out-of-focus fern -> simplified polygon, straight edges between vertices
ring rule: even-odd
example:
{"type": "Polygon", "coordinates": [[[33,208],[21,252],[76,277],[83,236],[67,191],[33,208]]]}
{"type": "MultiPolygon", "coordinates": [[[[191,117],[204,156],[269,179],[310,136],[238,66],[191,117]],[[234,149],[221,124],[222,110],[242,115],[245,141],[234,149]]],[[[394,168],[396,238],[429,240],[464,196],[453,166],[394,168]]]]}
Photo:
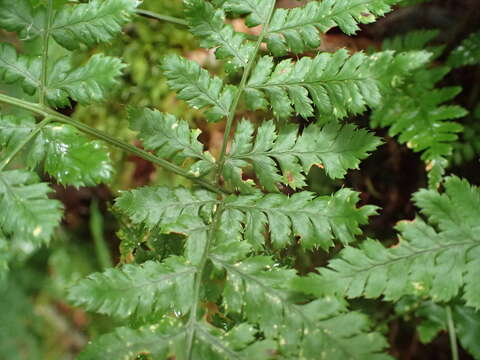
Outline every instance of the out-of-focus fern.
{"type": "MultiPolygon", "coordinates": [[[[389,127],[389,135],[398,137],[400,142],[405,144],[415,152],[422,152],[422,158],[427,164],[426,168],[429,172],[429,183],[430,187],[438,186],[448,164],[447,158],[451,155],[454,143],[458,138],[457,134],[463,130],[461,124],[453,120],[466,116],[467,112],[462,106],[447,104],[461,92],[461,87],[449,87],[437,88],[436,84],[443,79],[450,70],[448,67],[430,67],[417,69],[410,77],[403,81],[403,85],[392,89],[385,98],[384,105],[374,110],[371,117],[371,127],[389,127]]],[[[437,35],[434,31],[417,31],[395,39],[385,42],[384,49],[390,49],[402,51],[428,48],[437,57],[441,52],[441,47],[427,47],[427,43],[437,35]]]]}

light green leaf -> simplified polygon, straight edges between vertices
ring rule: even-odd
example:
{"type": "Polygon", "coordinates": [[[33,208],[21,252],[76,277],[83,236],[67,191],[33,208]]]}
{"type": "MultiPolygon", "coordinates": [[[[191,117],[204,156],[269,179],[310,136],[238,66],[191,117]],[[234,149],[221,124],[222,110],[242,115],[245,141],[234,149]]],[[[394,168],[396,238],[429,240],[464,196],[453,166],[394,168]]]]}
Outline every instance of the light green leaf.
{"type": "Polygon", "coordinates": [[[78,49],[81,45],[92,46],[98,43],[104,42],[108,42],[121,32],[122,26],[128,22],[134,13],[135,9],[140,3],[138,0],[92,0],[87,3],[64,6],[56,13],[52,23],[50,33],[57,42],[64,47],[70,50],[78,49]]]}
{"type": "Polygon", "coordinates": [[[269,49],[276,56],[284,55],[288,52],[301,53],[308,49],[312,49],[320,46],[320,32],[325,33],[332,28],[338,26],[344,32],[349,35],[356,33],[359,29],[358,23],[365,24],[374,22],[377,18],[391,11],[393,5],[399,2],[399,0],[324,0],[320,2],[315,1],[309,2],[304,6],[291,9],[277,9],[273,16],[266,39],[269,49]]]}
{"type": "Polygon", "coordinates": [[[223,82],[220,78],[211,76],[207,70],[203,69],[196,63],[175,55],[168,55],[164,60],[162,67],[170,87],[177,92],[177,96],[181,99],[186,101],[191,106],[196,109],[209,108],[206,112],[207,120],[214,122],[219,121],[228,115],[237,89],[233,86],[229,85],[225,86],[223,82]]]}
{"type": "MultiPolygon", "coordinates": [[[[83,186],[93,186],[100,183],[108,182],[112,178],[113,168],[107,150],[100,141],[90,141],[78,133],[76,129],[71,126],[62,124],[48,124],[38,134],[24,149],[26,165],[32,169],[41,164],[46,172],[52,176],[60,183],[64,185],[83,186]]],[[[38,126],[33,117],[0,116],[0,145],[6,149],[7,153],[12,150],[38,126]]]]}
{"type": "Polygon", "coordinates": [[[316,197],[314,193],[304,191],[293,195],[289,197],[282,194],[274,194],[264,195],[260,193],[246,196],[232,196],[226,200],[224,213],[222,215],[222,223],[229,219],[234,218],[236,213],[241,213],[239,221],[244,224],[243,235],[248,242],[258,248],[262,241],[267,224],[273,245],[278,248],[288,246],[297,235],[301,246],[307,249],[318,248],[328,249],[334,245],[334,238],[345,244],[355,241],[355,235],[362,234],[359,226],[368,223],[368,217],[376,214],[376,206],[364,206],[358,209],[359,194],[348,189],[343,189],[330,196],[324,196],[316,197]]]}
{"type": "Polygon", "coordinates": [[[164,187],[145,187],[122,193],[116,200],[115,207],[122,213],[128,216],[134,224],[144,223],[150,228],[160,225],[171,225],[176,223],[181,216],[201,217],[208,221],[217,202],[215,194],[202,190],[191,191],[183,188],[171,189],[164,187]]]}
{"type": "Polygon", "coordinates": [[[359,52],[350,56],[347,50],[342,49],[332,54],[328,53],[322,53],[314,58],[304,57],[294,63],[291,59],[284,60],[275,66],[273,58],[266,56],[261,58],[254,69],[246,87],[245,95],[247,106],[253,110],[266,108],[270,104],[275,116],[283,118],[289,117],[296,113],[305,118],[313,116],[315,106],[319,115],[336,119],[343,118],[350,114],[359,114],[364,112],[368,107],[372,108],[380,106],[384,89],[394,86],[407,74],[413,69],[422,65],[429,57],[428,53],[422,52],[401,53],[396,55],[392,52],[382,52],[369,56],[359,52]],[[396,82],[391,80],[395,78],[396,82]]]}
{"type": "Polygon", "coordinates": [[[89,104],[105,100],[118,83],[119,78],[125,65],[118,58],[105,56],[101,54],[97,54],[89,59],[87,63],[79,67],[74,68],[71,64],[71,57],[63,57],[51,66],[46,85],[47,89],[47,99],[52,106],[58,107],[62,107],[70,105],[70,98],[82,104],[89,104]]]}
{"type": "Polygon", "coordinates": [[[179,120],[173,115],[161,113],[155,110],[145,109],[130,109],[129,114],[130,128],[139,132],[139,137],[142,141],[144,148],[148,150],[154,151],[157,156],[171,161],[179,165],[184,165],[188,160],[193,158],[194,164],[189,164],[190,172],[199,176],[211,171],[215,165],[215,160],[211,154],[204,150],[204,145],[197,139],[202,132],[198,129],[190,129],[189,124],[183,120],[179,120]]]}
{"type": "Polygon", "coordinates": [[[254,129],[251,123],[244,120],[238,124],[230,151],[227,155],[223,173],[225,179],[244,192],[252,192],[251,183],[242,181],[242,169],[246,167],[251,163],[255,174],[264,188],[269,191],[278,191],[277,183],[285,183],[294,189],[306,186],[305,177],[313,166],[321,166],[331,178],[343,178],[348,170],[358,168],[360,161],[365,158],[380,145],[381,140],[365,130],[357,129],[352,125],[343,126],[335,122],[331,122],[322,127],[318,125],[310,125],[299,135],[297,125],[285,125],[278,133],[272,121],[265,122],[259,127],[254,138],[254,129]]]}
{"type": "Polygon", "coordinates": [[[268,20],[268,15],[271,8],[275,5],[275,1],[271,0],[226,0],[223,5],[223,8],[228,12],[232,13],[236,15],[248,15],[246,19],[246,25],[250,27],[265,24],[268,20]]]}
{"type": "Polygon", "coordinates": [[[188,312],[192,304],[193,294],[193,284],[196,268],[186,263],[184,259],[177,257],[170,257],[162,263],[151,261],[138,265],[127,264],[120,268],[111,268],[102,273],[96,273],[80,281],[69,290],[69,299],[74,305],[83,307],[87,310],[122,318],[133,316],[141,318],[154,314],[164,314],[175,311],[182,313],[188,312]]]}

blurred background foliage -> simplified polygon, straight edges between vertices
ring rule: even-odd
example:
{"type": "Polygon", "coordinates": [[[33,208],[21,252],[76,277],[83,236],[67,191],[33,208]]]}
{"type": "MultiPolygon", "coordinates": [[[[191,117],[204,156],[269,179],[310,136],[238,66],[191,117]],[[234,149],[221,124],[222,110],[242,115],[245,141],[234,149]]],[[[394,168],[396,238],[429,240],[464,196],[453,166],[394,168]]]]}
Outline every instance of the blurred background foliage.
{"type": "MultiPolygon", "coordinates": [[[[146,231],[141,239],[132,236],[132,225],[110,210],[114,196],[118,191],[147,184],[190,185],[186,180],[154,167],[145,161],[111,149],[116,172],[111,184],[90,188],[66,188],[55,185],[55,196],[64,203],[66,210],[63,224],[49,247],[33,254],[26,249],[20,249],[21,255],[0,288],[0,359],[17,360],[72,360],[92,336],[106,332],[116,325],[111,320],[70,307],[65,300],[65,287],[74,281],[91,273],[118,263],[141,262],[151,258],[160,259],[179,250],[181,243],[178,238],[146,231]]],[[[87,106],[73,105],[66,114],[113,135],[141,146],[127,126],[127,107],[150,107],[174,114],[202,130],[201,139],[213,153],[220,145],[223,134],[222,125],[204,123],[201,112],[190,109],[169,90],[159,66],[162,56],[177,53],[196,61],[213,72],[225,73],[211,52],[199,49],[198,43],[183,26],[137,17],[133,23],[126,27],[124,36],[107,45],[91,50],[122,58],[127,65],[122,82],[106,104],[87,106]]],[[[360,191],[363,204],[374,204],[383,208],[365,230],[366,235],[391,243],[395,238],[393,227],[400,219],[412,219],[416,211],[409,198],[413,192],[426,185],[425,166],[419,156],[387,135],[387,130],[379,129],[376,133],[385,139],[385,144],[356,171],[350,172],[345,182],[335,182],[326,178],[315,166],[309,175],[310,189],[320,194],[328,194],[344,185],[360,191]]],[[[347,37],[334,31],[325,36],[321,50],[329,51],[344,47],[352,51],[380,48],[384,39],[418,29],[439,29],[438,44],[445,44],[445,55],[436,60],[440,64],[446,63],[448,55],[463,39],[480,27],[480,6],[477,0],[404,0],[404,6],[376,23],[364,27],[357,37],[347,37]]],[[[420,359],[449,359],[449,345],[443,322],[434,316],[438,311],[434,304],[413,304],[407,300],[394,306],[363,300],[352,304],[378,320],[378,327],[387,334],[392,346],[392,354],[401,360],[420,359]],[[424,346],[425,339],[432,342],[424,346]]],[[[441,86],[462,86],[464,90],[454,101],[469,110],[469,115],[459,121],[466,127],[452,154],[450,171],[465,177],[473,184],[480,185],[480,65],[470,65],[452,71],[442,82],[441,86]]],[[[327,256],[323,251],[307,252],[293,245],[288,250],[271,254],[284,263],[293,264],[302,274],[326,262],[327,256]]],[[[182,18],[181,0],[144,0],[143,9],[182,18]]],[[[31,53],[39,52],[40,43],[33,41],[24,43],[25,50],[31,53]]],[[[11,33],[0,32],[0,39],[19,45],[11,33]]],[[[352,119],[361,126],[368,127],[368,115],[352,119]]],[[[295,0],[280,0],[279,6],[295,6],[300,3],[295,0]]],[[[62,49],[58,47],[52,50],[53,56],[62,56],[62,49]]],[[[269,114],[244,113],[251,119],[269,114]]],[[[21,93],[22,89],[7,87],[10,94],[21,93]]],[[[469,359],[469,355],[462,353],[462,358],[469,359]]]]}

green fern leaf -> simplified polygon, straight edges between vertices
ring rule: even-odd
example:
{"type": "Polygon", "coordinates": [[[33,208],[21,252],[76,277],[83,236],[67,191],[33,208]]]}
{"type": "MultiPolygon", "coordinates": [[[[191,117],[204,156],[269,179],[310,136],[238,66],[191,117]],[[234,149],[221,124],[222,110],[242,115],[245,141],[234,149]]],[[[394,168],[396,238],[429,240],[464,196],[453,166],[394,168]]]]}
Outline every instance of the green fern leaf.
{"type": "Polygon", "coordinates": [[[420,66],[427,60],[428,54],[424,52],[405,53],[394,56],[392,52],[384,52],[369,56],[359,52],[350,56],[347,50],[342,49],[333,54],[323,53],[313,58],[304,57],[295,63],[290,59],[284,60],[275,66],[272,58],[267,56],[261,58],[253,71],[246,88],[245,95],[247,105],[251,110],[265,109],[270,102],[275,116],[285,118],[292,116],[294,112],[305,118],[313,116],[314,112],[313,104],[317,107],[319,114],[337,119],[345,117],[349,114],[359,114],[364,112],[368,106],[372,108],[380,106],[382,97],[380,91],[382,87],[396,85],[384,77],[401,77],[413,68],[420,66]]]}
{"type": "Polygon", "coordinates": [[[386,346],[385,340],[377,333],[367,333],[369,325],[364,316],[355,312],[346,313],[345,305],[340,301],[331,297],[317,300],[303,305],[297,305],[289,296],[288,285],[296,276],[294,270],[288,270],[280,268],[268,257],[259,256],[251,257],[243,261],[231,263],[225,260],[223,253],[213,251],[210,257],[214,265],[225,270],[227,274],[226,283],[223,295],[226,312],[233,315],[242,314],[249,322],[258,323],[267,338],[277,338],[280,352],[285,354],[285,358],[299,358],[300,354],[303,358],[311,360],[321,358],[337,360],[348,358],[352,354],[361,359],[373,358],[378,359],[389,359],[388,355],[380,354],[386,346]],[[297,331],[291,331],[292,327],[297,331]]]}
{"type": "Polygon", "coordinates": [[[270,10],[274,5],[275,1],[269,0],[226,0],[223,5],[223,8],[228,12],[232,13],[236,15],[248,15],[246,19],[246,26],[252,27],[266,23],[268,19],[268,15],[270,10]]]}
{"type": "Polygon", "coordinates": [[[217,77],[211,77],[207,70],[203,69],[196,63],[175,55],[170,55],[164,58],[163,67],[162,67],[167,78],[169,86],[176,91],[179,98],[188,102],[193,108],[200,109],[207,107],[209,108],[206,114],[208,120],[214,122],[219,121],[228,115],[237,89],[230,85],[224,86],[223,81],[217,77]]]}
{"type": "Polygon", "coordinates": [[[374,22],[377,18],[391,11],[392,6],[400,0],[325,0],[320,2],[312,1],[303,6],[292,9],[277,9],[274,14],[266,37],[266,41],[270,51],[276,56],[284,55],[289,51],[296,53],[301,53],[308,49],[312,49],[320,46],[320,32],[324,33],[337,26],[348,35],[354,34],[359,30],[358,23],[365,24],[374,22]]]}
{"type": "Polygon", "coordinates": [[[78,49],[82,45],[91,46],[103,42],[108,42],[121,32],[122,26],[128,22],[140,2],[136,0],[93,0],[87,3],[62,7],[61,10],[56,13],[51,26],[50,33],[57,42],[64,47],[70,50],[78,49]]]}
{"type": "Polygon", "coordinates": [[[191,130],[187,122],[182,120],[178,120],[175,116],[161,113],[155,110],[143,109],[131,109],[129,113],[130,128],[139,132],[139,137],[142,141],[144,147],[148,150],[154,151],[157,156],[171,161],[182,166],[189,159],[193,159],[195,162],[189,165],[190,172],[196,176],[200,176],[211,171],[215,164],[215,160],[211,154],[204,150],[204,146],[197,138],[202,132],[198,129],[191,130]]]}
{"type": "MultiPolygon", "coordinates": [[[[113,168],[107,150],[100,141],[90,141],[78,133],[75,128],[68,125],[58,124],[51,124],[44,127],[25,149],[25,161],[28,167],[33,169],[42,164],[45,171],[56,179],[60,184],[78,186],[93,186],[100,183],[108,182],[112,178],[113,168]]],[[[34,117],[0,116],[0,144],[8,153],[12,150],[37,127],[34,117]]]]}
{"type": "Polygon", "coordinates": [[[475,65],[480,64],[480,32],[470,34],[470,36],[463,40],[461,44],[451,52],[447,61],[447,64],[452,67],[459,67],[464,66],[475,65]]]}
{"type": "Polygon", "coordinates": [[[321,277],[313,276],[307,281],[315,293],[334,292],[353,298],[360,296],[374,298],[384,295],[387,300],[396,300],[405,295],[414,295],[431,296],[434,301],[448,301],[457,295],[463,287],[463,298],[468,306],[480,309],[478,278],[478,256],[480,252],[480,239],[478,235],[478,222],[480,198],[480,190],[456,177],[448,177],[445,182],[445,193],[441,194],[433,190],[422,190],[414,195],[414,200],[433,225],[439,226],[440,231],[418,218],[412,222],[401,222],[396,227],[401,232],[399,245],[386,249],[377,241],[369,240],[363,243],[360,248],[349,247],[343,250],[338,258],[331,261],[328,268],[320,269],[321,277]]]}
{"type": "Polygon", "coordinates": [[[150,228],[160,225],[170,225],[174,224],[183,216],[200,217],[207,221],[210,220],[213,209],[218,202],[214,194],[204,190],[197,190],[193,192],[183,188],[171,189],[164,187],[146,187],[122,193],[116,200],[115,207],[122,213],[128,216],[134,224],[144,223],[150,228]]]}
{"type": "Polygon", "coordinates": [[[29,240],[33,244],[37,246],[48,241],[51,237],[55,229],[59,224],[62,217],[61,203],[48,197],[52,191],[46,183],[40,183],[38,177],[33,173],[22,170],[13,170],[0,172],[0,224],[2,231],[5,235],[12,235],[22,237],[29,240]]]}
{"type": "Polygon", "coordinates": [[[125,65],[117,58],[105,56],[101,54],[96,54],[88,60],[88,62],[82,66],[75,68],[72,67],[70,57],[63,57],[51,66],[47,81],[47,99],[52,106],[61,107],[70,105],[69,97],[82,104],[89,104],[105,100],[112,90],[118,83],[118,79],[125,65]]]}
{"type": "Polygon", "coordinates": [[[225,179],[244,192],[252,192],[251,182],[243,182],[242,177],[242,169],[246,167],[251,163],[254,171],[263,187],[269,191],[278,191],[276,183],[284,183],[295,189],[306,186],[305,177],[313,166],[321,166],[331,178],[342,178],[346,173],[348,169],[358,168],[361,159],[365,158],[380,145],[381,141],[372,134],[364,130],[358,130],[352,125],[343,126],[335,122],[331,122],[324,126],[310,125],[299,135],[297,126],[291,125],[284,126],[278,134],[272,121],[265,122],[259,127],[253,143],[254,130],[252,124],[247,121],[241,121],[237,128],[230,151],[226,158],[223,174],[225,179]]]}
{"type": "Polygon", "coordinates": [[[385,39],[382,44],[382,50],[386,51],[391,50],[398,52],[421,50],[423,49],[433,54],[432,59],[436,59],[444,51],[444,46],[431,46],[430,42],[439,36],[440,31],[435,29],[429,30],[418,30],[409,32],[405,34],[385,39]]]}
{"type": "Polygon", "coordinates": [[[222,224],[231,219],[237,218],[244,226],[243,233],[246,241],[258,248],[262,245],[260,240],[264,238],[265,227],[267,223],[272,243],[275,247],[280,248],[289,245],[294,236],[298,236],[300,245],[307,249],[320,247],[326,250],[334,245],[333,241],[334,237],[345,244],[355,241],[355,235],[362,234],[358,226],[368,223],[368,217],[376,214],[376,206],[365,206],[357,208],[359,194],[348,189],[343,189],[330,196],[316,197],[313,193],[305,191],[295,194],[290,197],[280,194],[274,194],[264,195],[260,193],[246,196],[232,196],[226,200],[224,213],[222,215],[222,224]]]}
{"type": "Polygon", "coordinates": [[[226,67],[227,71],[235,71],[246,66],[251,57],[255,47],[252,43],[246,41],[245,35],[234,31],[232,25],[225,25],[225,13],[220,9],[216,9],[209,3],[202,0],[186,0],[184,3],[186,7],[186,18],[189,24],[191,32],[196,36],[201,39],[200,46],[207,48],[216,48],[215,54],[218,59],[227,60],[226,67]]]}
{"type": "Polygon", "coordinates": [[[94,273],[69,289],[69,299],[74,304],[99,313],[124,318],[131,316],[142,318],[156,313],[163,314],[173,311],[184,313],[188,312],[192,304],[193,292],[193,282],[196,268],[186,263],[184,259],[177,257],[170,257],[162,263],[150,261],[140,265],[125,265],[121,268],[115,269],[109,269],[102,273],[94,273]]]}
{"type": "MultiPolygon", "coordinates": [[[[115,359],[119,358],[132,359],[140,355],[149,355],[157,359],[166,359],[172,356],[183,357],[185,334],[186,329],[180,322],[173,319],[166,319],[157,324],[142,327],[138,329],[132,329],[124,327],[119,328],[110,334],[103,335],[87,347],[79,356],[79,360],[95,360],[101,357],[107,359],[115,359]]],[[[250,325],[242,324],[224,332],[207,324],[195,323],[197,337],[193,348],[193,358],[198,359],[220,360],[239,359],[249,359],[253,358],[261,360],[272,359],[273,343],[268,341],[255,341],[256,330],[250,325]]]]}
{"type": "Polygon", "coordinates": [[[0,80],[8,84],[19,82],[26,93],[30,95],[34,94],[36,90],[40,85],[41,63],[41,59],[38,57],[29,57],[18,53],[12,45],[5,43],[0,43],[0,80]]]}
{"type": "MultiPolygon", "coordinates": [[[[16,0],[14,5],[10,0],[0,0],[0,28],[13,32],[18,32],[22,40],[30,40],[36,38],[43,30],[45,22],[45,13],[42,8],[34,9],[30,0],[16,0]]],[[[2,52],[0,49],[0,55],[2,52]]]]}

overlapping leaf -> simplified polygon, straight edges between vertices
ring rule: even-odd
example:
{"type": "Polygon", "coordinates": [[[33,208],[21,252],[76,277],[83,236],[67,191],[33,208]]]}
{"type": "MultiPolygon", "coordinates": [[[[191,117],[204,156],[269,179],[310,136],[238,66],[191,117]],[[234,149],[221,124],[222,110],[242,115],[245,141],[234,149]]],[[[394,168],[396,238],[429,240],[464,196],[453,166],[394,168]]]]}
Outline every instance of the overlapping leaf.
{"type": "Polygon", "coordinates": [[[272,121],[264,122],[258,129],[254,140],[254,129],[251,123],[247,121],[241,121],[238,125],[229,154],[227,155],[223,173],[225,179],[244,192],[252,192],[251,182],[242,181],[242,169],[246,167],[251,163],[254,171],[263,187],[269,191],[277,191],[277,183],[287,184],[293,188],[305,187],[305,176],[314,165],[322,167],[331,178],[341,178],[346,174],[347,170],[357,168],[361,160],[365,158],[380,145],[380,140],[372,134],[364,130],[357,129],[352,125],[343,126],[335,122],[331,122],[322,127],[318,125],[309,125],[300,135],[295,125],[284,126],[278,133],[272,121]]]}
{"type": "Polygon", "coordinates": [[[320,115],[336,118],[343,118],[350,114],[358,114],[364,112],[367,107],[376,107],[381,104],[382,94],[385,87],[395,86],[395,82],[390,80],[395,77],[398,83],[402,77],[413,69],[422,65],[428,58],[428,54],[424,52],[412,52],[395,55],[391,52],[382,52],[369,56],[359,52],[351,56],[343,49],[332,54],[328,53],[323,53],[313,58],[304,57],[294,63],[291,59],[283,60],[276,66],[272,58],[267,56],[260,58],[249,79],[245,93],[246,100],[248,107],[254,110],[259,109],[265,109],[270,104],[275,115],[282,118],[290,117],[294,112],[305,118],[315,115],[313,104],[320,115]]]}
{"type": "Polygon", "coordinates": [[[426,223],[419,218],[412,222],[401,222],[397,227],[401,234],[398,245],[386,249],[381,243],[371,240],[366,241],[358,248],[349,247],[340,252],[340,257],[331,261],[328,268],[320,268],[320,277],[312,276],[306,283],[314,293],[333,292],[353,298],[360,296],[374,298],[384,295],[387,300],[395,300],[404,295],[411,294],[430,296],[435,301],[448,301],[460,293],[468,306],[480,309],[480,289],[478,285],[480,245],[478,218],[479,219],[480,189],[456,177],[448,177],[445,182],[445,193],[441,194],[433,190],[422,190],[415,194],[414,200],[428,218],[432,225],[426,223]],[[438,232],[434,226],[438,226],[438,232]]]}
{"type": "Polygon", "coordinates": [[[125,65],[118,58],[105,56],[101,54],[97,54],[90,58],[87,63],[79,67],[72,67],[70,57],[64,57],[51,66],[48,76],[46,87],[47,93],[46,92],[47,99],[52,106],[59,107],[69,106],[70,102],[70,98],[82,104],[88,104],[105,100],[118,83],[119,78],[125,65]]]}
{"type": "Polygon", "coordinates": [[[245,67],[251,58],[255,47],[253,43],[246,41],[246,37],[243,33],[235,32],[232,26],[225,23],[225,13],[220,9],[216,9],[208,2],[201,0],[186,0],[184,3],[186,7],[186,17],[192,33],[201,39],[200,46],[207,48],[216,48],[215,53],[218,59],[228,59],[226,66],[226,70],[233,71],[245,67]]]}
{"type": "Polygon", "coordinates": [[[130,128],[139,132],[139,137],[142,141],[144,147],[148,150],[154,151],[157,156],[171,161],[177,164],[182,165],[190,159],[196,162],[189,165],[191,173],[199,176],[211,170],[215,164],[215,160],[210,153],[204,150],[204,145],[197,139],[201,132],[197,129],[192,130],[187,122],[183,120],[179,120],[173,115],[161,113],[155,110],[145,109],[132,109],[129,113],[130,128]]]}
{"type": "Polygon", "coordinates": [[[197,109],[208,108],[206,115],[208,120],[214,122],[218,121],[227,116],[230,110],[237,89],[233,86],[229,85],[225,86],[223,82],[220,78],[211,76],[207,70],[203,69],[196,63],[175,55],[168,55],[164,60],[162,68],[168,80],[169,86],[176,91],[179,98],[188,102],[188,104],[197,109]]]}
{"type": "Polygon", "coordinates": [[[226,272],[226,284],[223,295],[226,312],[233,314],[240,314],[250,322],[258,323],[267,338],[272,337],[278,339],[279,351],[285,358],[295,358],[316,359],[321,358],[337,360],[348,358],[352,353],[360,359],[390,359],[380,352],[387,346],[385,340],[377,333],[368,332],[369,325],[365,317],[355,312],[347,313],[344,303],[331,297],[299,305],[289,296],[288,284],[296,277],[295,271],[279,268],[269,257],[257,256],[241,261],[231,262],[226,259],[230,256],[222,250],[218,252],[214,250],[210,256],[214,264],[226,272]]]}
{"type": "Polygon", "coordinates": [[[102,273],[94,273],[69,289],[69,299],[73,304],[84,307],[88,310],[123,318],[134,316],[142,318],[156,313],[163,314],[174,311],[181,313],[187,313],[192,305],[193,293],[193,282],[196,268],[186,263],[185,259],[177,257],[170,257],[162,263],[151,261],[139,265],[127,264],[121,268],[109,269],[102,273]]]}
{"type": "Polygon", "coordinates": [[[38,246],[48,241],[62,218],[61,203],[48,197],[51,191],[48,184],[39,182],[39,178],[33,173],[23,170],[13,170],[0,172],[0,224],[2,233],[5,235],[17,236],[23,238],[28,239],[32,246],[38,246]]]}
{"type": "Polygon", "coordinates": [[[101,42],[108,42],[121,32],[122,26],[128,22],[135,9],[141,3],[137,0],[92,0],[87,3],[70,6],[64,6],[56,13],[51,26],[50,32],[54,39],[61,45],[70,50],[78,49],[82,45],[91,46],[101,42]]]}
{"type": "Polygon", "coordinates": [[[274,14],[266,38],[268,46],[275,56],[284,55],[288,52],[301,53],[308,49],[317,48],[320,44],[320,32],[324,33],[337,25],[344,32],[349,35],[353,34],[359,30],[358,23],[365,24],[372,23],[379,17],[392,10],[392,6],[400,0],[324,0],[319,2],[315,1],[308,2],[305,6],[291,9],[277,9],[274,14]]]}
{"type": "Polygon", "coordinates": [[[280,248],[289,245],[294,237],[298,235],[300,244],[307,249],[320,247],[326,249],[334,245],[334,238],[346,245],[355,240],[355,236],[361,233],[359,226],[368,223],[368,217],[376,213],[376,208],[372,206],[357,207],[359,194],[348,189],[343,189],[332,195],[316,197],[313,193],[306,191],[295,194],[289,197],[282,194],[274,194],[264,195],[260,193],[243,196],[232,196],[226,200],[224,213],[222,215],[222,227],[231,229],[236,227],[225,223],[234,220],[242,224],[241,230],[245,239],[256,248],[260,248],[264,240],[264,235],[267,224],[273,246],[280,248]]]}
{"type": "MultiPolygon", "coordinates": [[[[106,148],[98,141],[91,141],[79,134],[72,126],[60,124],[52,124],[44,127],[24,150],[26,164],[31,168],[36,168],[39,164],[43,165],[44,170],[51,175],[61,184],[79,186],[91,186],[110,180],[113,172],[113,168],[106,148]]],[[[0,144],[8,153],[12,150],[27,136],[36,129],[35,119],[31,117],[0,116],[0,144]]]]}

